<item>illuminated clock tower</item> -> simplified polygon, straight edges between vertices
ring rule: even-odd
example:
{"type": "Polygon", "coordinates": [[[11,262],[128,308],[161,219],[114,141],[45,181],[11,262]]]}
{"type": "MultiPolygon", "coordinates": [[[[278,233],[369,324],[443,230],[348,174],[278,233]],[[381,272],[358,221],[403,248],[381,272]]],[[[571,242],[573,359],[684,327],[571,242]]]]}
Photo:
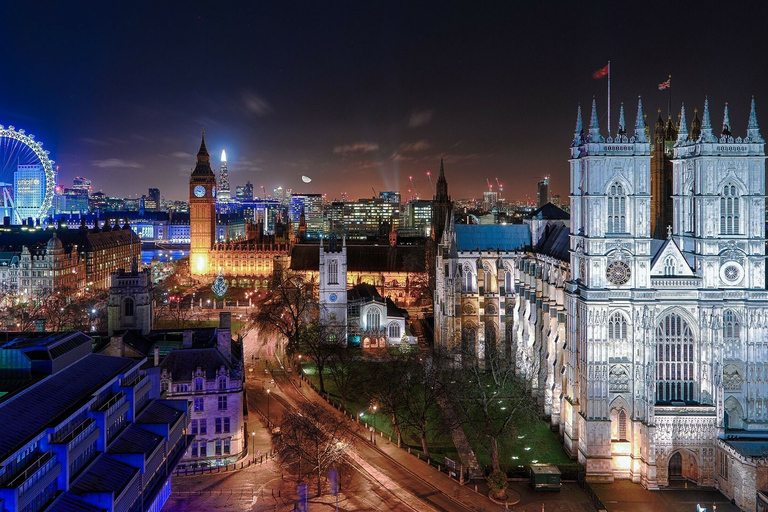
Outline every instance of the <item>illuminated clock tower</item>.
{"type": "Polygon", "coordinates": [[[215,202],[216,186],[216,179],[211,167],[209,154],[206,147],[203,130],[201,146],[198,153],[196,166],[191,175],[189,183],[190,213],[190,271],[192,275],[200,276],[209,273],[209,253],[215,239],[216,215],[215,202]]]}

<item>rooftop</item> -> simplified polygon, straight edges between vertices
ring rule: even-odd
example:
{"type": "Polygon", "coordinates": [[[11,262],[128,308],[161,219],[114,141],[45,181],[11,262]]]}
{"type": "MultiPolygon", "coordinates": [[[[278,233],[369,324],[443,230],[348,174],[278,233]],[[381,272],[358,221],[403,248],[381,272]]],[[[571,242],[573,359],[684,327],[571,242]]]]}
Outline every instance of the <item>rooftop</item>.
{"type": "Polygon", "coordinates": [[[459,224],[455,226],[457,250],[462,251],[491,251],[508,252],[521,251],[531,247],[531,236],[529,226],[514,224],[501,225],[497,224],[492,225],[459,224]]]}
{"type": "Polygon", "coordinates": [[[74,494],[105,493],[119,493],[126,487],[139,471],[139,469],[124,463],[108,455],[104,454],[90,465],[85,473],[78,478],[70,488],[70,492],[74,494]]]}

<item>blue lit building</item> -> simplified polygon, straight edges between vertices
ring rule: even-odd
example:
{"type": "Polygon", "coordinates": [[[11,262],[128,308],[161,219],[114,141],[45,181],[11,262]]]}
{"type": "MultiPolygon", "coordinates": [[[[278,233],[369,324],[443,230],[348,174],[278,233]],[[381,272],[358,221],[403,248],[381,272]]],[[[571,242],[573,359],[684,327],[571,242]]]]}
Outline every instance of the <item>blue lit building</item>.
{"type": "Polygon", "coordinates": [[[43,202],[45,191],[45,171],[41,165],[19,165],[14,175],[14,202],[17,215],[15,221],[24,220],[30,217],[37,219],[40,215],[40,208],[43,202]]]}
{"type": "Polygon", "coordinates": [[[3,427],[0,437],[0,510],[33,512],[44,511],[160,511],[171,492],[171,473],[186,450],[190,439],[187,435],[188,413],[187,400],[158,400],[159,390],[142,368],[146,360],[91,353],[92,339],[81,332],[49,334],[42,338],[20,337],[0,346],[0,384],[6,385],[9,380],[26,384],[0,398],[0,423],[3,427]]]}

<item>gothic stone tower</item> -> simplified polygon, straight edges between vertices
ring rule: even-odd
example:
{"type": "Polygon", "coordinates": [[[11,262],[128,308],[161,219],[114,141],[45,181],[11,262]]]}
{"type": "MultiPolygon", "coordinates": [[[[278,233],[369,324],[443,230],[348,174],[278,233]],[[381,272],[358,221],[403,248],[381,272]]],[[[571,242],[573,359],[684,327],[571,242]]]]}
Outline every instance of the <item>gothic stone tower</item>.
{"type": "Polygon", "coordinates": [[[205,275],[209,269],[209,253],[215,240],[216,214],[215,198],[216,190],[216,179],[210,165],[210,158],[206,146],[203,132],[201,144],[197,157],[197,164],[191,175],[189,183],[190,213],[190,271],[192,275],[197,276],[205,275]]]}
{"type": "MultiPolygon", "coordinates": [[[[645,370],[638,365],[643,347],[630,327],[643,306],[642,300],[632,304],[629,299],[640,290],[649,289],[651,260],[650,225],[650,146],[646,133],[641,101],[639,99],[634,137],[627,137],[622,104],[617,136],[605,138],[600,134],[594,98],[589,129],[585,137],[579,108],[575,135],[571,150],[571,258],[572,280],[567,286],[568,332],[567,360],[564,417],[565,448],[585,466],[588,477],[594,481],[613,481],[615,453],[612,416],[620,413],[625,422],[642,422],[645,409],[638,407],[643,392],[633,385],[633,376],[645,370]]],[[[624,454],[620,463],[628,466],[640,460],[640,443],[628,442],[619,447],[624,454]]],[[[629,437],[625,429],[619,435],[624,441],[629,437]]]]}
{"type": "Polygon", "coordinates": [[[328,250],[325,250],[321,239],[319,266],[319,290],[320,324],[342,332],[344,344],[346,344],[347,306],[347,247],[344,239],[340,248],[336,236],[333,232],[329,238],[328,250]]]}
{"type": "Polygon", "coordinates": [[[128,273],[123,269],[111,274],[111,285],[109,290],[108,309],[108,332],[111,337],[116,331],[130,329],[138,330],[146,336],[151,331],[153,322],[153,306],[151,273],[149,269],[138,271],[135,257],[131,269],[128,273]]]}
{"type": "Polygon", "coordinates": [[[446,226],[446,220],[452,208],[451,199],[448,193],[447,181],[444,172],[443,160],[441,157],[440,171],[436,186],[436,192],[433,199],[433,238],[436,244],[440,243],[443,232],[446,226]]]}

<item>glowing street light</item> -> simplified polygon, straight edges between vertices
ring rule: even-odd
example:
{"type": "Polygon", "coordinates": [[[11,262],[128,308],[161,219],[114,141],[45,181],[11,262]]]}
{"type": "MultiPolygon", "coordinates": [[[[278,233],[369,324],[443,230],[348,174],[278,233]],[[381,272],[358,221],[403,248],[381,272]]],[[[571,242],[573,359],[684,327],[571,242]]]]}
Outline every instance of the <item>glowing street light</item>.
{"type": "Polygon", "coordinates": [[[251,432],[252,442],[252,459],[255,463],[255,436],[256,432],[254,431],[251,432]]]}
{"type": "Polygon", "coordinates": [[[267,399],[268,397],[267,404],[267,416],[268,428],[270,425],[270,411],[269,413],[270,400],[271,390],[269,389],[267,389],[267,399]]]}

